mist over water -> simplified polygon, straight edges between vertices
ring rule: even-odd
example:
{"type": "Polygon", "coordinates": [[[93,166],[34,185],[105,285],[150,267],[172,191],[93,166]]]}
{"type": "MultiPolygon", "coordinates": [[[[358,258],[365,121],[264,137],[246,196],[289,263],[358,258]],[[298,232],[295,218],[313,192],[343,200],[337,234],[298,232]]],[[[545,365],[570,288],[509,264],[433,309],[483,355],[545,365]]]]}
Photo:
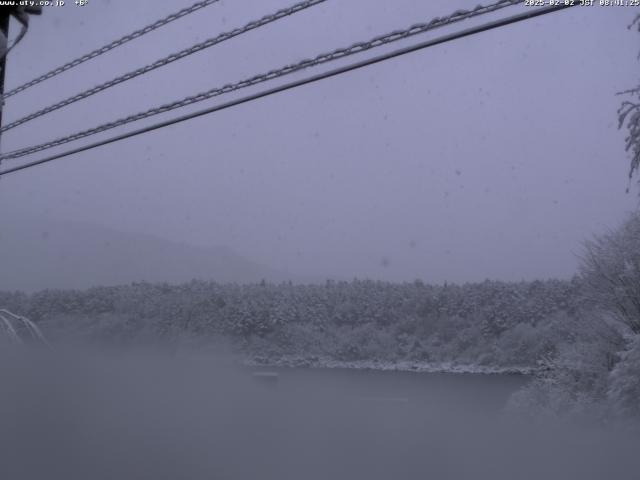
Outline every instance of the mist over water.
{"type": "Polygon", "coordinates": [[[473,375],[406,374],[365,371],[280,369],[274,382],[267,381],[224,356],[183,352],[177,356],[151,352],[123,353],[70,350],[59,352],[11,352],[3,354],[0,364],[1,407],[0,412],[0,467],[3,478],[20,479],[174,479],[227,478],[376,479],[402,478],[547,479],[632,479],[640,466],[636,444],[612,434],[554,428],[537,429],[511,423],[500,413],[510,394],[527,381],[525,377],[473,375]]]}
{"type": "MultiPolygon", "coordinates": [[[[160,277],[141,260],[126,265],[131,248],[118,248],[118,238],[103,231],[112,246],[84,240],[97,228],[152,235],[175,242],[204,247],[226,246],[249,260],[289,274],[289,278],[370,278],[394,281],[456,282],[570,277],[576,271],[575,246],[586,236],[613,226],[638,205],[634,195],[625,195],[628,166],[624,149],[624,132],[616,129],[617,92],[629,88],[637,80],[637,34],[627,29],[635,8],[579,7],[444,45],[294,91],[115,144],[8,177],[0,189],[0,213],[9,232],[0,232],[0,259],[10,263],[17,279],[2,282],[15,289],[89,287],[116,276],[126,282],[160,277]],[[97,253],[124,267],[110,276],[85,273],[85,257],[55,263],[56,256],[69,250],[97,253]],[[11,238],[20,218],[37,218],[28,249],[11,238]],[[72,221],[85,226],[59,247],[58,229],[43,226],[42,216],[52,223],[72,221]],[[78,275],[54,275],[71,262],[78,275]],[[46,268],[49,258],[56,268],[46,268]]],[[[9,151],[87,128],[381,34],[477,6],[478,0],[397,0],[393,2],[354,0],[335,5],[328,2],[200,53],[38,119],[2,134],[2,148],[9,151]]],[[[197,42],[297,2],[289,0],[218,3],[8,100],[3,114],[6,123],[197,42]]],[[[11,88],[194,1],[91,2],[87,7],[50,8],[33,20],[28,34],[13,53],[6,83],[11,88]],[[55,40],[55,50],[41,47],[55,40]]],[[[192,277],[226,281],[219,268],[193,268],[192,277]]],[[[431,33],[426,39],[485,22],[483,17],[431,33]]],[[[529,10],[521,1],[513,13],[529,10]]],[[[149,239],[150,255],[159,249],[149,239]]],[[[162,280],[179,277],[168,272],[162,280]]]]}
{"type": "MultiPolygon", "coordinates": [[[[535,11],[532,2],[499,1],[479,17],[477,0],[307,1],[298,12],[277,13],[297,0],[217,1],[134,38],[123,36],[196,1],[59,1],[34,19],[1,72],[8,90],[120,37],[123,42],[3,102],[0,198],[0,480],[407,480],[638,480],[640,476],[640,219],[635,171],[640,157],[640,86],[638,82],[638,9],[563,5],[515,24],[507,16],[535,11]],[[479,33],[195,118],[90,149],[89,143],[187,114],[334,68],[475,26],[479,33]],[[337,49],[335,62],[301,70],[262,85],[239,81],[337,49]],[[57,148],[10,160],[5,153],[62,138],[57,148]],[[34,168],[4,171],[69,148],[83,149],[34,168]],[[265,15],[279,20],[239,35],[237,28],[265,15]],[[224,95],[186,106],[192,100],[223,86],[224,95]],[[363,43],[386,34],[389,41],[365,53],[363,43]],[[200,52],[198,43],[225,32],[224,40],[200,52]],[[402,40],[420,24],[439,29],[402,40]],[[30,117],[35,123],[8,129],[7,125],[30,117]],[[72,135],[90,128],[97,136],[72,135]],[[117,118],[140,119],[117,126],[117,118]],[[114,85],[97,94],[95,85],[114,85]]],[[[16,40],[15,18],[7,36],[16,40]]]]}

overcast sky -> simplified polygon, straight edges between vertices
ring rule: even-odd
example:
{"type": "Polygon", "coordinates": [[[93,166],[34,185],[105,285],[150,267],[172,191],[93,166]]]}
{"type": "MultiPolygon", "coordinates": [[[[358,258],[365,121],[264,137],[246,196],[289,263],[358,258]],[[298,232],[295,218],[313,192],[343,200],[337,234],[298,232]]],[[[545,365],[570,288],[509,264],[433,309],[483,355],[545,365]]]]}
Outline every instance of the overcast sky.
{"type": "MultiPolygon", "coordinates": [[[[230,246],[245,257],[300,275],[441,281],[512,280],[571,276],[575,270],[581,240],[614,225],[639,204],[636,188],[626,195],[629,161],[624,149],[624,132],[617,129],[615,93],[638,82],[640,35],[626,28],[638,10],[630,7],[578,7],[452,42],[258,101],[11,175],[0,180],[0,219],[24,215],[90,222],[122,230],[143,232],[189,244],[230,246]]],[[[367,0],[331,1],[199,53],[11,131],[1,138],[4,151],[57,137],[354,42],[475,5],[476,1],[367,0]]],[[[6,101],[5,123],[191,44],[295,2],[291,0],[224,0],[6,101]]],[[[45,8],[42,17],[33,18],[27,37],[10,54],[6,84],[8,89],[186,5],[193,0],[152,1],[92,0],[84,7],[45,8]]],[[[511,7],[498,15],[516,14],[525,7],[511,7]]],[[[184,109],[146,123],[191,111],[184,109]]],[[[496,16],[465,22],[469,26],[496,16]]],[[[221,98],[195,107],[217,104],[221,98]]]]}

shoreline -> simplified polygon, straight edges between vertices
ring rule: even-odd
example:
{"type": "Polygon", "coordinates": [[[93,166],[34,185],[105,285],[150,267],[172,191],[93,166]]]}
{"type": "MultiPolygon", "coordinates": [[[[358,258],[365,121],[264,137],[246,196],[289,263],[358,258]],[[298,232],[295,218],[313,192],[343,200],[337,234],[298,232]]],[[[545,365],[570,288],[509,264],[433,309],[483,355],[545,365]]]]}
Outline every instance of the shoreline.
{"type": "Polygon", "coordinates": [[[521,367],[517,366],[507,367],[496,367],[465,364],[459,364],[451,362],[432,363],[422,362],[400,361],[396,362],[368,360],[344,361],[322,358],[290,357],[282,357],[278,359],[272,359],[261,357],[251,357],[243,360],[242,365],[249,367],[262,367],[283,368],[342,369],[428,373],[469,374],[500,375],[534,375],[538,369],[531,367],[521,367]]]}

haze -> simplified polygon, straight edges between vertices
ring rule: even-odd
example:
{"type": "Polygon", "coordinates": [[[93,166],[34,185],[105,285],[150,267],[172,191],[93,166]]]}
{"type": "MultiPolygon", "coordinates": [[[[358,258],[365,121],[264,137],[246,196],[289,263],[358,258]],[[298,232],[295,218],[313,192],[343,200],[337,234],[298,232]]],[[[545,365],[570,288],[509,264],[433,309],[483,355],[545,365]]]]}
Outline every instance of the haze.
{"type": "MultiPolygon", "coordinates": [[[[618,93],[637,82],[637,34],[626,29],[637,9],[578,7],[450,43],[278,95],[5,177],[0,183],[0,216],[8,229],[16,217],[90,223],[117,230],[143,233],[194,246],[224,246],[253,261],[298,278],[354,278],[466,282],[487,278],[511,280],[572,276],[581,240],[618,223],[638,203],[635,186],[626,194],[628,162],[616,117],[618,93]]],[[[200,53],[6,133],[1,148],[8,151],[112,120],[156,105],[440,15],[475,6],[475,2],[397,0],[393,2],[355,0],[348,2],[330,2],[200,53]]],[[[215,34],[241,25],[292,2],[272,1],[223,1],[86,64],[7,101],[3,121],[9,121],[215,34]]],[[[6,84],[9,89],[73,58],[191,3],[187,1],[91,2],[85,7],[46,8],[43,17],[32,19],[28,35],[10,56],[6,84]]]]}

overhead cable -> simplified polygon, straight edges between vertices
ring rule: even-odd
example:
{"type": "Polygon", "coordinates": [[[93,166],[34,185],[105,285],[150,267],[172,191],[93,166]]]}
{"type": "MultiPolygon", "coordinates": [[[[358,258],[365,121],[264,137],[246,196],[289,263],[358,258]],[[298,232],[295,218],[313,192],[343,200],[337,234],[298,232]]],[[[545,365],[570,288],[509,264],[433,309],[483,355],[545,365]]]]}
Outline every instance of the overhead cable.
{"type": "Polygon", "coordinates": [[[289,7],[285,8],[256,20],[250,22],[243,26],[221,34],[162,58],[154,62],[119,76],[109,81],[79,93],[68,98],[23,117],[0,128],[0,133],[10,130],[18,126],[96,94],[107,89],[162,67],[225,41],[276,21],[326,1],[327,0],[306,0],[289,7]]]}
{"type": "Polygon", "coordinates": [[[437,17],[426,23],[415,24],[404,30],[398,30],[373,38],[366,42],[356,43],[346,48],[342,48],[318,55],[312,59],[307,59],[236,82],[193,95],[110,122],[37,145],[8,152],[0,156],[0,161],[8,159],[18,158],[90,136],[159,114],[164,113],[271,80],[305,69],[340,59],[445,26],[471,18],[490,13],[506,7],[521,3],[520,0],[502,0],[486,6],[479,5],[472,10],[459,10],[448,16],[442,17],[437,17]]]}
{"type": "Polygon", "coordinates": [[[190,6],[169,15],[153,23],[115,40],[106,45],[92,51],[64,64],[5,93],[1,96],[2,101],[29,88],[56,76],[87,61],[97,57],[126,43],[142,36],[150,32],[166,25],[176,20],[219,1],[220,0],[203,0],[197,2],[190,6]]]}
{"type": "Polygon", "coordinates": [[[549,6],[530,10],[520,14],[480,25],[434,39],[424,41],[414,45],[398,49],[381,55],[315,75],[300,80],[294,81],[221,104],[129,132],[90,144],[56,154],[28,163],[0,171],[0,176],[5,175],[53,161],[65,157],[129,138],[205,115],[226,109],[298,87],[336,76],[413,52],[454,40],[501,27],[525,20],[562,10],[579,4],[562,4],[558,6],[549,6]]]}

